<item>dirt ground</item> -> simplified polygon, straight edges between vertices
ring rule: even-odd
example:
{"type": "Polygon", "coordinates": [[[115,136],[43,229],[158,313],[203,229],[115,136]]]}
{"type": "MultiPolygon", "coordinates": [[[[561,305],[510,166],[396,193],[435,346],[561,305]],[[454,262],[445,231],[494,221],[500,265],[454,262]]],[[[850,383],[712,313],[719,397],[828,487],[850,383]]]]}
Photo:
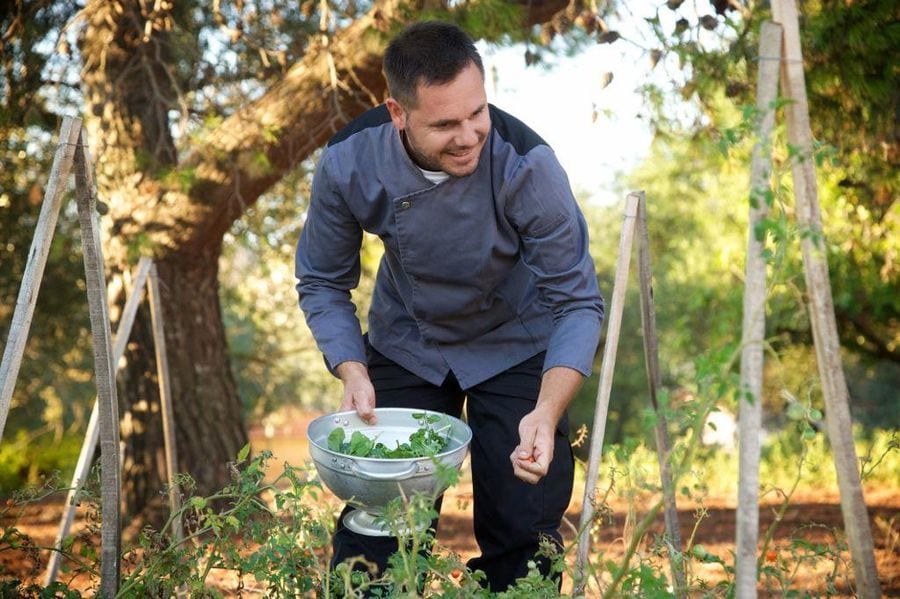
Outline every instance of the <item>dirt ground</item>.
{"type": "MultiPolygon", "coordinates": [[[[840,531],[843,525],[838,496],[834,492],[796,495],[777,527],[766,559],[774,564],[782,558],[791,561],[791,539],[803,539],[809,542],[835,546],[834,531],[840,531]]],[[[866,489],[866,495],[882,591],[886,597],[900,597],[900,493],[895,489],[866,489]]],[[[729,563],[733,561],[735,520],[734,497],[707,497],[698,523],[698,505],[679,505],[679,520],[682,539],[693,538],[709,552],[729,563]]],[[[456,552],[465,559],[478,555],[472,529],[472,497],[466,462],[463,466],[463,480],[446,493],[437,538],[439,551],[456,552]]],[[[275,457],[268,472],[275,474],[282,471],[282,460],[294,464],[304,463],[308,459],[305,430],[308,417],[283,426],[253,429],[250,434],[254,451],[271,450],[275,457]]],[[[629,515],[629,506],[625,501],[613,499],[608,506],[613,510],[599,532],[599,545],[594,550],[602,551],[605,559],[619,560],[623,556],[626,536],[630,532],[635,516],[640,517],[641,505],[631,506],[638,511],[629,515]]],[[[51,546],[58,530],[62,507],[62,497],[29,506],[16,522],[16,527],[27,534],[41,546],[51,546]]],[[[825,579],[835,565],[831,558],[798,562],[789,588],[803,596],[826,596],[825,579]]],[[[35,569],[35,558],[6,548],[0,543],[0,579],[13,578],[40,583],[43,578],[42,568],[35,569]]],[[[571,542],[579,520],[583,489],[576,487],[563,527],[564,537],[571,542]]],[[[712,585],[726,577],[720,564],[693,561],[691,575],[712,585]]],[[[253,597],[252,585],[237,593],[238,583],[231,574],[212,578],[211,582],[226,596],[253,597]]],[[[775,517],[775,505],[765,504],[760,508],[761,530],[766,531],[775,517]]],[[[760,584],[761,597],[783,596],[783,591],[760,584]]],[[[852,597],[844,577],[837,579],[838,596],[852,597]]],[[[666,567],[652,557],[648,545],[644,544],[637,556],[666,567]]],[[[651,537],[664,530],[661,516],[654,525],[651,537]]],[[[840,554],[846,565],[850,563],[849,554],[845,551],[840,554]]],[[[75,587],[87,588],[89,581],[80,581],[75,587]]],[[[0,521],[0,527],[9,526],[9,522],[0,521]]],[[[567,582],[564,592],[570,588],[567,582]]]]}

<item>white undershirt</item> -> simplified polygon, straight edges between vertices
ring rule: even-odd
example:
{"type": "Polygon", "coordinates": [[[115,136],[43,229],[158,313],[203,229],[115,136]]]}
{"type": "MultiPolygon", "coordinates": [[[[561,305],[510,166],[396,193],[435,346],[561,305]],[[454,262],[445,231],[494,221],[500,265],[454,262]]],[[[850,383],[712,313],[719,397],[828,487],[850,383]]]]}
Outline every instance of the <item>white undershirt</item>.
{"type": "Polygon", "coordinates": [[[434,171],[423,169],[419,167],[425,178],[434,184],[437,185],[445,181],[449,178],[449,174],[443,171],[434,171]]]}

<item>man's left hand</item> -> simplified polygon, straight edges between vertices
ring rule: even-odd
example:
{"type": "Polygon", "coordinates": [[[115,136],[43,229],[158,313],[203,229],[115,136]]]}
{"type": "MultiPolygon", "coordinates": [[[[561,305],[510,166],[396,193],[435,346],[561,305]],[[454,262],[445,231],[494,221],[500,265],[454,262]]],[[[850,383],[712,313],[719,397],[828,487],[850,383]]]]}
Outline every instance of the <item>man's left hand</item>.
{"type": "Polygon", "coordinates": [[[550,368],[543,374],[540,392],[534,410],[524,416],[519,423],[519,443],[510,456],[515,476],[528,483],[537,484],[547,473],[553,459],[556,429],[557,425],[582,382],[583,376],[576,370],[561,366],[550,368]]]}
{"type": "Polygon", "coordinates": [[[539,409],[535,409],[520,420],[519,429],[520,443],[513,451],[510,457],[512,463],[515,476],[524,481],[536,485],[547,473],[553,458],[556,418],[543,412],[539,409]]]}

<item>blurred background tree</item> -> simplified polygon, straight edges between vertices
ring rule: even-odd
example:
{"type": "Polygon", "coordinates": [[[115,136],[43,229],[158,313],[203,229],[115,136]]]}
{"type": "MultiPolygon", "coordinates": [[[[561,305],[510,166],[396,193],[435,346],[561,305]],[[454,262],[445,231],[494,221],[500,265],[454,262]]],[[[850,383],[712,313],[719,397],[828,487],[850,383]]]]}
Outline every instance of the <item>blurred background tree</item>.
{"type": "MultiPolygon", "coordinates": [[[[311,168],[318,148],[344,123],[384,97],[379,56],[391,32],[410,19],[432,16],[457,20],[476,38],[499,44],[520,44],[527,64],[540,67],[544,56],[576,52],[587,43],[638,44],[644,51],[648,76],[643,111],[657,134],[645,162],[621,181],[620,195],[636,187],[647,191],[664,380],[673,397],[689,387],[697,356],[712,348],[736,347],[739,339],[751,143],[742,106],[753,103],[758,25],[769,15],[767,2],[663,2],[649,18],[630,12],[625,2],[538,1],[449,3],[400,1],[340,2],[239,0],[148,4],[137,0],[63,2],[18,0],[0,14],[0,163],[0,339],[5,339],[42,196],[60,113],[84,115],[97,167],[102,201],[108,202],[106,258],[114,278],[124,275],[143,254],[156,258],[162,276],[181,468],[196,477],[203,492],[227,481],[226,463],[247,440],[247,426],[289,405],[332,410],[338,391],[302,321],[293,289],[293,248],[302,225],[311,168]]],[[[894,2],[802,1],[804,47],[814,132],[824,151],[819,173],[835,299],[855,417],[869,426],[898,426],[898,269],[897,148],[898,81],[894,60],[900,36],[894,2]]],[[[73,462],[93,396],[87,314],[75,220],[61,217],[0,455],[7,477],[0,479],[0,490],[73,462]],[[58,440],[65,440],[67,451],[48,450],[58,440]]],[[[780,358],[767,366],[767,412],[777,426],[785,390],[805,400],[820,402],[807,316],[788,184],[782,184],[769,233],[773,249],[768,334],[780,358]]],[[[142,309],[119,380],[130,509],[134,514],[159,498],[163,468],[156,377],[148,314],[142,309]]],[[[644,434],[642,414],[648,405],[634,284],[627,302],[607,436],[609,443],[644,434]]],[[[621,222],[620,208],[585,203],[601,287],[609,297],[621,222]]],[[[381,254],[378,240],[365,240],[362,283],[355,296],[364,319],[371,280],[381,254]]],[[[574,422],[591,422],[597,375],[586,383],[573,407],[574,422]]],[[[783,142],[775,148],[780,172],[786,170],[789,153],[783,142]]]]}
{"type": "MultiPolygon", "coordinates": [[[[736,348],[740,341],[742,288],[749,191],[750,107],[755,101],[759,24],[772,16],[767,2],[711,2],[706,6],[672,0],[658,7],[639,36],[624,41],[644,46],[650,68],[666,73],[643,89],[648,117],[657,133],[646,161],[622,181],[621,196],[631,189],[646,189],[665,386],[674,391],[690,385],[695,357],[712,348],[736,348]]],[[[895,57],[900,47],[900,25],[895,3],[882,0],[855,1],[801,1],[801,30],[813,131],[818,144],[818,178],[835,306],[854,418],[868,429],[900,427],[900,398],[894,390],[900,383],[900,263],[900,210],[897,205],[900,84],[895,57]]],[[[776,202],[767,231],[772,251],[766,334],[775,353],[767,356],[765,401],[768,426],[784,425],[785,396],[793,396],[822,409],[811,331],[804,305],[805,293],[788,171],[791,152],[779,130],[774,147],[776,202]]],[[[615,443],[641,430],[641,411],[648,407],[636,294],[627,302],[606,438],[615,443]]],[[[621,220],[618,208],[600,210],[593,222],[606,223],[593,236],[606,246],[593,251],[609,290],[621,220]]],[[[592,378],[576,400],[576,422],[590,422],[597,380],[592,378]]]]}

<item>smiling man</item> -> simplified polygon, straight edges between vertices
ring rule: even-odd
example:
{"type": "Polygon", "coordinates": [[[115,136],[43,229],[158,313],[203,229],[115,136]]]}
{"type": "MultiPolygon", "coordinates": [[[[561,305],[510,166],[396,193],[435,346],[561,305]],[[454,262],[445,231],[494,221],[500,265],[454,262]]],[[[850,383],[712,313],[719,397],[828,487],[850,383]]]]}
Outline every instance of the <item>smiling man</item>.
{"type": "MultiPolygon", "coordinates": [[[[482,553],[468,565],[485,572],[490,589],[501,592],[525,574],[543,536],[560,543],[559,525],[572,493],[573,459],[568,439],[567,406],[591,368],[603,317],[603,305],[588,248],[587,229],[564,172],[548,145],[523,123],[486,102],[483,63],[471,39],[453,24],[426,21],[408,27],[389,45],[383,62],[390,98],[351,123],[330,141],[315,172],[308,216],[297,248],[296,271],[301,308],[331,371],[343,381],[342,410],[354,410],[373,423],[375,406],[429,409],[460,417],[464,407],[473,435],[471,447],[475,536],[482,553]],[[363,230],[380,236],[385,248],[372,297],[367,335],[363,335],[350,294],[360,280],[359,254],[363,230]]],[[[346,528],[340,520],[334,536],[334,564],[361,555],[383,570],[397,540],[363,535],[346,528]]],[[[546,573],[547,560],[537,560],[546,573]]]]}

